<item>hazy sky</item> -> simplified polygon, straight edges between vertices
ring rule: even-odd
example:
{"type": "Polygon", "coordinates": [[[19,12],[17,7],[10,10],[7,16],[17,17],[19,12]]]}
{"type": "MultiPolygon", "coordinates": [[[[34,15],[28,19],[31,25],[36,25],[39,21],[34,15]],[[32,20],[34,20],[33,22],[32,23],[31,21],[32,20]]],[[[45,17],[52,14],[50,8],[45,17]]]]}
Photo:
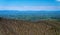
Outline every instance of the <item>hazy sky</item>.
{"type": "Polygon", "coordinates": [[[0,0],[0,10],[60,10],[60,0],[0,0]]]}

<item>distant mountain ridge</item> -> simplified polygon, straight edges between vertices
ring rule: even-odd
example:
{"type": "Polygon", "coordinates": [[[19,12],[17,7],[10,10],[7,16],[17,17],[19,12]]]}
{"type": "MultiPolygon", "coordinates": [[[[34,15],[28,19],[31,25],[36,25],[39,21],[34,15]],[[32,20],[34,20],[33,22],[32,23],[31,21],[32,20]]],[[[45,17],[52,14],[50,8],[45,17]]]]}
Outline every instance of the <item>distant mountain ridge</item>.
{"type": "Polygon", "coordinates": [[[8,14],[11,13],[9,14],[14,14],[15,13],[16,14],[18,13],[23,14],[21,13],[30,14],[28,13],[33,14],[35,13],[36,15],[36,13],[39,14],[45,14],[43,13],[50,14],[54,13],[53,14],[55,13],[56,15],[58,13],[59,15],[60,11],[24,11],[12,10],[0,10],[0,14],[3,14],[1,13],[5,14],[4,13],[8,14]]]}
{"type": "Polygon", "coordinates": [[[17,19],[21,19],[25,20],[23,19],[27,20],[34,19],[35,20],[36,18],[36,20],[44,18],[52,18],[56,19],[56,18],[60,19],[60,11],[24,11],[12,10],[0,10],[0,17],[9,18],[17,19]]]}

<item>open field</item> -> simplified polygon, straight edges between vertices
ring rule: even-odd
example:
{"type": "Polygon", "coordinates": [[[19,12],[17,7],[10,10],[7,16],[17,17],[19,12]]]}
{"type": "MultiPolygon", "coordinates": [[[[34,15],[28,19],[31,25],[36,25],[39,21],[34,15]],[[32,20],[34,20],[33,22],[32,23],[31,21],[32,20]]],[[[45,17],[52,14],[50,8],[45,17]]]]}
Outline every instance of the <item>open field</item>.
{"type": "Polygon", "coordinates": [[[0,19],[0,35],[60,35],[60,22],[52,20],[43,20],[42,22],[42,20],[34,22],[25,21],[21,20],[17,20],[7,19],[0,19]]]}

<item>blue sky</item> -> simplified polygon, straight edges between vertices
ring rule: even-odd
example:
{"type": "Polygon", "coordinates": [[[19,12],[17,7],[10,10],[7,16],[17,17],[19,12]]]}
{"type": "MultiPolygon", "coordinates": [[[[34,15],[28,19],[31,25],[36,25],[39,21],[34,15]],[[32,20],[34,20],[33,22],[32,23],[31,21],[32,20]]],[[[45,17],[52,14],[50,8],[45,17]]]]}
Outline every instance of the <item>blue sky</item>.
{"type": "Polygon", "coordinates": [[[0,0],[0,10],[60,10],[60,1],[58,0],[0,0]]]}

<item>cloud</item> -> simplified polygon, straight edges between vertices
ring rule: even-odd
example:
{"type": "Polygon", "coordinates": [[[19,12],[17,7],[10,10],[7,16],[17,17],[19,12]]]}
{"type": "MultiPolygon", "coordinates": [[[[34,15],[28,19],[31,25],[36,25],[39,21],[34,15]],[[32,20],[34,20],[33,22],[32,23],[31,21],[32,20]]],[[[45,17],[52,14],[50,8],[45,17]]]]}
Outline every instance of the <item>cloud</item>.
{"type": "Polygon", "coordinates": [[[59,1],[60,1],[60,0],[56,0],[59,1]]]}
{"type": "Polygon", "coordinates": [[[60,10],[60,6],[3,6],[5,7],[1,6],[0,5],[0,10],[25,10],[23,11],[28,10],[60,10]]]}

